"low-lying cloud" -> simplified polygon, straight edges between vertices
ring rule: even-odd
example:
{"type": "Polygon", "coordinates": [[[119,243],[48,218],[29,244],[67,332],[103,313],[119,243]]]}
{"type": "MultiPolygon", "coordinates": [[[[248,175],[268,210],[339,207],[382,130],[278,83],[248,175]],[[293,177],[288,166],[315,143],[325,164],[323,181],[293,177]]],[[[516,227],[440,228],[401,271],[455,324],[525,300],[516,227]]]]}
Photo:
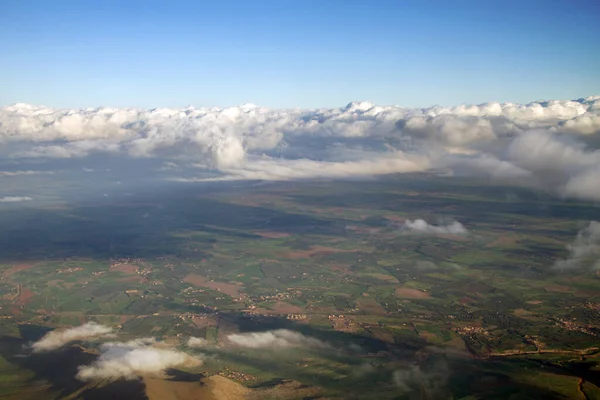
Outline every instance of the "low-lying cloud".
{"type": "Polygon", "coordinates": [[[579,231],[573,243],[569,244],[567,247],[570,253],[569,258],[557,261],[554,265],[554,267],[561,270],[582,267],[589,265],[594,269],[600,269],[600,222],[595,221],[591,221],[587,227],[579,231]]]}
{"type": "MultiPolygon", "coordinates": [[[[562,196],[600,201],[600,95],[574,100],[541,101],[523,104],[489,102],[484,104],[412,109],[396,106],[380,106],[365,102],[353,102],[343,107],[307,110],[296,109],[286,110],[266,108],[250,104],[227,108],[143,109],[98,108],[94,109],[55,109],[24,104],[0,107],[0,162],[4,159],[14,163],[56,159],[85,165],[85,160],[95,157],[123,157],[131,160],[154,159],[161,168],[152,167],[151,172],[160,174],[161,178],[191,182],[211,180],[280,180],[327,178],[347,178],[411,172],[427,172],[451,176],[473,176],[549,189],[562,196]]],[[[18,176],[15,172],[0,176],[18,176]]]]}
{"type": "Polygon", "coordinates": [[[10,196],[6,197],[1,197],[0,199],[0,203],[4,203],[21,202],[34,200],[30,197],[22,196],[10,196]]]}
{"type": "Polygon", "coordinates": [[[448,381],[450,374],[450,370],[446,361],[438,361],[425,370],[416,365],[412,366],[408,368],[394,371],[392,378],[399,394],[413,392],[423,394],[428,398],[444,398],[443,393],[448,381]]]}
{"type": "Polygon", "coordinates": [[[279,329],[260,332],[256,332],[237,334],[231,334],[226,338],[233,344],[241,347],[254,348],[276,348],[299,347],[326,348],[328,344],[318,339],[306,336],[298,332],[285,329],[279,329]]]}
{"type": "Polygon", "coordinates": [[[195,337],[190,337],[187,342],[187,346],[189,347],[196,348],[206,347],[208,343],[207,339],[195,337]]]}
{"type": "MultiPolygon", "coordinates": [[[[397,152],[392,155],[368,160],[337,162],[315,161],[307,159],[291,160],[284,160],[264,158],[245,165],[241,168],[229,168],[223,169],[224,175],[212,178],[187,179],[189,181],[216,181],[249,180],[285,181],[298,179],[363,177],[367,176],[397,173],[418,172],[426,171],[429,167],[428,161],[422,157],[397,152]]],[[[181,181],[186,181],[186,179],[179,179],[181,181]]]]}
{"type": "Polygon", "coordinates": [[[154,339],[144,338],[125,342],[109,342],[100,346],[101,353],[97,360],[88,366],[80,366],[76,377],[84,381],[104,379],[135,379],[138,375],[150,374],[157,375],[163,373],[166,369],[185,366],[196,366],[202,363],[200,359],[191,356],[186,353],[170,348],[159,347],[154,339]]]}
{"type": "Polygon", "coordinates": [[[402,228],[410,231],[419,233],[428,234],[433,234],[462,235],[468,233],[467,229],[458,221],[454,221],[446,225],[432,225],[421,219],[417,219],[413,221],[407,219],[402,226],[402,228]]]}
{"type": "Polygon", "coordinates": [[[32,344],[32,348],[34,353],[56,350],[73,341],[86,340],[101,337],[109,337],[112,332],[112,328],[92,322],[85,323],[87,324],[64,330],[55,330],[48,333],[38,341],[32,344]]]}

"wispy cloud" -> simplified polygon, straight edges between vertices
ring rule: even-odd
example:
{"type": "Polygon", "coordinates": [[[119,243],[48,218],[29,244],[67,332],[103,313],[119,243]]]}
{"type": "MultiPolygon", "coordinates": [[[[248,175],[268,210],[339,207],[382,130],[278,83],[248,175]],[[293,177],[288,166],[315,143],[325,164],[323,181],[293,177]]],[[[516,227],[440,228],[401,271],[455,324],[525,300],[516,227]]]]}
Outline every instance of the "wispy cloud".
{"type": "Polygon", "coordinates": [[[23,170],[21,171],[0,171],[0,176],[9,177],[17,176],[32,175],[51,175],[55,173],[52,171],[43,171],[27,170],[23,170]]]}
{"type": "Polygon", "coordinates": [[[108,337],[112,332],[112,328],[92,322],[85,323],[87,324],[64,330],[55,330],[48,333],[38,341],[32,344],[33,352],[44,352],[58,349],[71,342],[81,340],[87,340],[99,337],[108,337]]]}
{"type": "Polygon", "coordinates": [[[22,196],[10,196],[6,197],[1,197],[0,199],[0,203],[4,203],[19,202],[29,201],[34,200],[30,197],[22,196]]]}

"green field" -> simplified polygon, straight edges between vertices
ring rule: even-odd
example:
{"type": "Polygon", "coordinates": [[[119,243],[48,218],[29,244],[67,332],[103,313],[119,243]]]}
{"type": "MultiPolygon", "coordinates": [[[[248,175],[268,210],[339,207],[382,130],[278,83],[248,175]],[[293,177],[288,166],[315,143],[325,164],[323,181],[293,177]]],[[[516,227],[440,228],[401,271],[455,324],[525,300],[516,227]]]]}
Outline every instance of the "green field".
{"type": "Polygon", "coordinates": [[[110,202],[56,206],[0,213],[0,318],[0,395],[31,399],[31,390],[47,390],[48,398],[62,398],[75,390],[71,381],[40,372],[13,349],[39,338],[47,329],[64,328],[95,321],[115,328],[123,338],[148,337],[184,344],[189,336],[206,338],[213,346],[203,350],[207,360],[199,372],[210,374],[229,369],[254,377],[242,384],[255,388],[284,378],[320,389],[322,398],[393,399],[600,399],[600,275],[587,264],[563,272],[552,267],[557,260],[569,257],[567,247],[589,220],[600,219],[600,208],[595,204],[562,200],[533,190],[495,186],[482,182],[408,175],[364,182],[281,183],[259,186],[245,184],[238,187],[176,185],[160,193],[140,193],[110,202]],[[229,334],[287,328],[328,343],[327,350],[232,350],[227,339],[229,334]],[[460,221],[468,234],[417,234],[402,228],[405,219],[421,218],[433,224],[460,221]]]}

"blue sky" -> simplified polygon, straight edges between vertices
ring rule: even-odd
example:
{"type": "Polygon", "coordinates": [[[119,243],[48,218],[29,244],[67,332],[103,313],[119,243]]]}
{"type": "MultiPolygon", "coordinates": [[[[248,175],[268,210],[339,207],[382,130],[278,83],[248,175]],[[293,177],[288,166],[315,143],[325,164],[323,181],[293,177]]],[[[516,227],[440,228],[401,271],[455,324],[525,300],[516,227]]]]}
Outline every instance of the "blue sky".
{"type": "Polygon", "coordinates": [[[108,106],[160,107],[205,106],[226,106],[249,102],[272,107],[336,107],[354,100],[367,100],[380,104],[396,104],[410,107],[496,101],[526,102],[541,99],[569,99],[600,93],[600,1],[594,0],[482,0],[360,1],[356,0],[190,1],[37,1],[21,0],[0,2],[0,47],[4,53],[0,65],[0,105],[22,102],[69,108],[108,106]]]}

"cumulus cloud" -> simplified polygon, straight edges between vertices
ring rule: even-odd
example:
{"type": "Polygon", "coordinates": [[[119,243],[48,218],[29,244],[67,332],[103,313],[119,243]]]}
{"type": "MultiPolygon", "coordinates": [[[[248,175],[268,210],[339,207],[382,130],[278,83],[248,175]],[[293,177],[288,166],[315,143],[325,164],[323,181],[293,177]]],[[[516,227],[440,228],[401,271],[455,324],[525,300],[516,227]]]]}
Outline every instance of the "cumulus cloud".
{"type": "Polygon", "coordinates": [[[185,366],[196,366],[202,364],[199,359],[177,350],[158,346],[154,339],[144,338],[125,342],[112,342],[103,344],[100,349],[101,353],[95,362],[87,366],[80,366],[76,377],[84,381],[100,379],[133,379],[142,374],[160,374],[169,368],[185,366]]]}
{"type": "Polygon", "coordinates": [[[578,232],[577,236],[573,243],[569,244],[567,247],[570,253],[569,257],[566,259],[560,260],[555,263],[554,267],[558,269],[570,269],[590,265],[595,269],[600,269],[600,222],[595,221],[591,221],[587,227],[578,232]]]}
{"type": "MultiPolygon", "coordinates": [[[[299,109],[272,109],[249,104],[229,108],[139,109],[96,108],[64,110],[21,104],[0,108],[0,139],[7,157],[17,160],[50,159],[78,159],[100,155],[158,159],[165,164],[158,171],[172,174],[181,173],[181,166],[191,164],[211,172],[211,180],[279,180],[350,177],[426,171],[448,175],[474,176],[518,182],[548,188],[563,196],[600,200],[599,174],[600,150],[600,96],[582,99],[543,101],[521,104],[491,102],[483,104],[413,109],[396,106],[380,106],[365,102],[354,102],[339,108],[305,110],[299,109]]],[[[206,181],[206,173],[199,172],[197,176],[172,176],[164,178],[191,181],[206,181]]]]}
{"type": "Polygon", "coordinates": [[[276,348],[299,347],[307,347],[320,348],[329,347],[326,343],[318,339],[306,336],[298,332],[285,329],[237,334],[232,334],[227,337],[230,342],[240,347],[257,348],[276,348]]]}
{"type": "Polygon", "coordinates": [[[29,201],[34,200],[30,197],[22,196],[7,196],[9,197],[4,197],[0,198],[0,203],[5,203],[18,202],[29,201]]]}
{"type": "Polygon", "coordinates": [[[32,344],[33,352],[43,352],[55,350],[73,341],[84,340],[100,337],[108,337],[112,332],[112,328],[92,322],[85,323],[87,324],[64,330],[55,330],[48,333],[38,341],[32,344]]]}
{"type": "Polygon", "coordinates": [[[421,219],[417,219],[413,221],[407,219],[401,227],[410,231],[427,234],[442,234],[459,235],[463,235],[467,233],[467,229],[458,221],[454,221],[447,225],[432,225],[421,219]]]}
{"type": "Polygon", "coordinates": [[[600,166],[597,166],[583,171],[569,178],[566,183],[561,189],[561,193],[570,197],[580,197],[593,200],[600,201],[600,166]]]}

